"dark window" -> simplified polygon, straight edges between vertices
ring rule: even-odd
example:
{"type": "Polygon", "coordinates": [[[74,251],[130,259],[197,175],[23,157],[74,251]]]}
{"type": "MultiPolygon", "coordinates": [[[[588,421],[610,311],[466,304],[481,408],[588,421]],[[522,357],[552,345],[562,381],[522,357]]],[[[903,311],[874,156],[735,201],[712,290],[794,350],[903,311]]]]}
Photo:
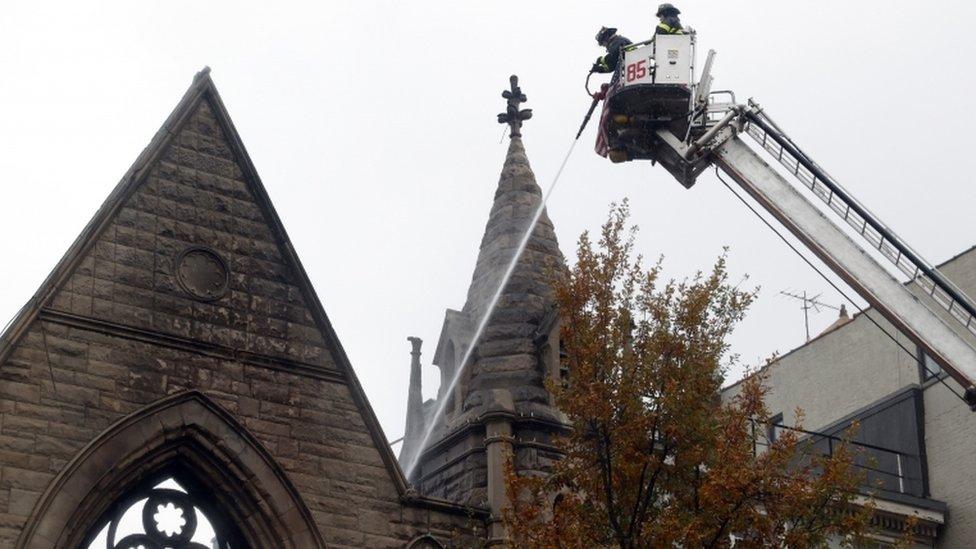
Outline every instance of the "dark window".
{"type": "Polygon", "coordinates": [[[440,391],[445,391],[439,398],[446,398],[447,402],[444,409],[445,414],[453,413],[455,408],[456,402],[455,393],[458,389],[463,395],[466,391],[465,382],[463,374],[461,376],[458,383],[452,384],[453,379],[456,374],[455,370],[456,366],[456,353],[454,343],[449,340],[445,348],[444,357],[444,363],[440,369],[441,370],[440,391]]]}
{"type": "Polygon", "coordinates": [[[559,371],[559,380],[562,386],[565,388],[569,387],[570,372],[568,356],[565,350],[565,347],[561,340],[559,346],[559,365],[558,363],[559,371]]]}
{"type": "Polygon", "coordinates": [[[920,348],[918,350],[918,360],[919,364],[920,378],[923,383],[940,375],[942,372],[941,366],[930,356],[920,348]]]}
{"type": "Polygon", "coordinates": [[[561,493],[555,496],[552,503],[552,511],[554,515],[559,511],[559,508],[565,499],[565,495],[561,493]]]}
{"type": "Polygon", "coordinates": [[[770,418],[769,422],[767,425],[767,439],[770,444],[776,441],[782,428],[783,418],[783,413],[778,413],[770,418]]]}
{"type": "Polygon", "coordinates": [[[873,540],[866,540],[857,544],[856,547],[859,549],[890,549],[896,547],[896,546],[890,543],[881,541],[873,540]]]}

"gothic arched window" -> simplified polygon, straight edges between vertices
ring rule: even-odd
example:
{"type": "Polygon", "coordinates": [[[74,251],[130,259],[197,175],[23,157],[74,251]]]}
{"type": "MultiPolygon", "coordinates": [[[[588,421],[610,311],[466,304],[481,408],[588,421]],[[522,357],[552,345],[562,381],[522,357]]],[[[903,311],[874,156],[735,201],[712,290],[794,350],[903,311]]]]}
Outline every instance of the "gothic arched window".
{"type": "Polygon", "coordinates": [[[429,534],[425,534],[415,539],[406,545],[406,549],[443,549],[444,545],[442,544],[429,534]]]}
{"type": "Polygon", "coordinates": [[[241,549],[247,546],[237,529],[214,504],[209,492],[193,481],[192,476],[177,470],[167,470],[148,479],[116,501],[97,523],[82,546],[88,549],[241,549]]]}
{"type": "MultiPolygon", "coordinates": [[[[561,326],[555,309],[552,309],[543,320],[535,336],[540,372],[553,383],[564,388],[568,387],[570,379],[570,369],[568,357],[561,335],[561,326]]],[[[554,404],[551,393],[550,404],[554,404]]]]}
{"type": "Polygon", "coordinates": [[[326,544],[299,493],[267,450],[230,414],[198,390],[170,395],[126,416],[96,438],[66,465],[37,503],[18,540],[18,547],[66,547],[86,549],[144,548],[231,549],[262,548],[289,549],[324,548],[326,544]]]}

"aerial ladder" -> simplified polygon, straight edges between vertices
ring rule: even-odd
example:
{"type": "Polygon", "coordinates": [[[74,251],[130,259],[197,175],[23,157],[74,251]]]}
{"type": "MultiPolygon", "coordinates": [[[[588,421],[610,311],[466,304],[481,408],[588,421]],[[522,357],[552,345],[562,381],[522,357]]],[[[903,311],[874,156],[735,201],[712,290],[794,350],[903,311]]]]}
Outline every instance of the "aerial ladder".
{"type": "Polygon", "coordinates": [[[679,35],[657,35],[654,39],[633,45],[622,52],[617,72],[606,92],[600,131],[618,161],[648,160],[660,164],[686,188],[691,188],[704,170],[713,167],[725,173],[877,311],[932,358],[964,389],[964,400],[976,411],[976,308],[974,302],[880,220],[798,146],[752,99],[740,105],[731,91],[711,91],[714,51],[709,51],[699,78],[695,81],[695,33],[679,35]],[[919,286],[930,299],[920,298],[906,283],[892,276],[891,266],[919,286]],[[775,168],[756,151],[761,151],[781,167],[775,168]]]}

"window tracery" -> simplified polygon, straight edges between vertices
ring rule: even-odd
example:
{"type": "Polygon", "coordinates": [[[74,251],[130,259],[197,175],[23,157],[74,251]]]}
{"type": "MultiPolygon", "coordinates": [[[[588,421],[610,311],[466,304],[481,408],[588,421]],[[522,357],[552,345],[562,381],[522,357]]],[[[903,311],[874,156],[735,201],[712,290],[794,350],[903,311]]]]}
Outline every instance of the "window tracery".
{"type": "Polygon", "coordinates": [[[90,541],[82,547],[89,549],[238,549],[246,547],[231,524],[223,518],[213,504],[206,496],[184,488],[184,484],[192,486],[188,479],[181,484],[174,474],[156,475],[153,481],[145,483],[125,495],[102,517],[88,537],[90,541]]]}

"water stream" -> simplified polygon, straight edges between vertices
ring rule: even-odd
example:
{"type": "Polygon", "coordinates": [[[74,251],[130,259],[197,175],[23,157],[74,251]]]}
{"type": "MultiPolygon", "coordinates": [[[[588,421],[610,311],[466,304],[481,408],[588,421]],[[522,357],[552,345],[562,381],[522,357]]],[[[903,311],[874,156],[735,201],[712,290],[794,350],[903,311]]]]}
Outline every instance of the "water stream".
{"type": "Polygon", "coordinates": [[[442,396],[437,402],[435,410],[430,419],[426,424],[423,434],[413,456],[407,456],[408,461],[404,465],[405,474],[409,479],[418,463],[420,457],[430,441],[453,391],[469,362],[471,355],[478,344],[495,308],[517,265],[556,185],[579,139],[574,139],[525,231],[505,272],[484,313],[478,323],[470,343],[467,348],[447,387],[441,392],[442,396]]]}

